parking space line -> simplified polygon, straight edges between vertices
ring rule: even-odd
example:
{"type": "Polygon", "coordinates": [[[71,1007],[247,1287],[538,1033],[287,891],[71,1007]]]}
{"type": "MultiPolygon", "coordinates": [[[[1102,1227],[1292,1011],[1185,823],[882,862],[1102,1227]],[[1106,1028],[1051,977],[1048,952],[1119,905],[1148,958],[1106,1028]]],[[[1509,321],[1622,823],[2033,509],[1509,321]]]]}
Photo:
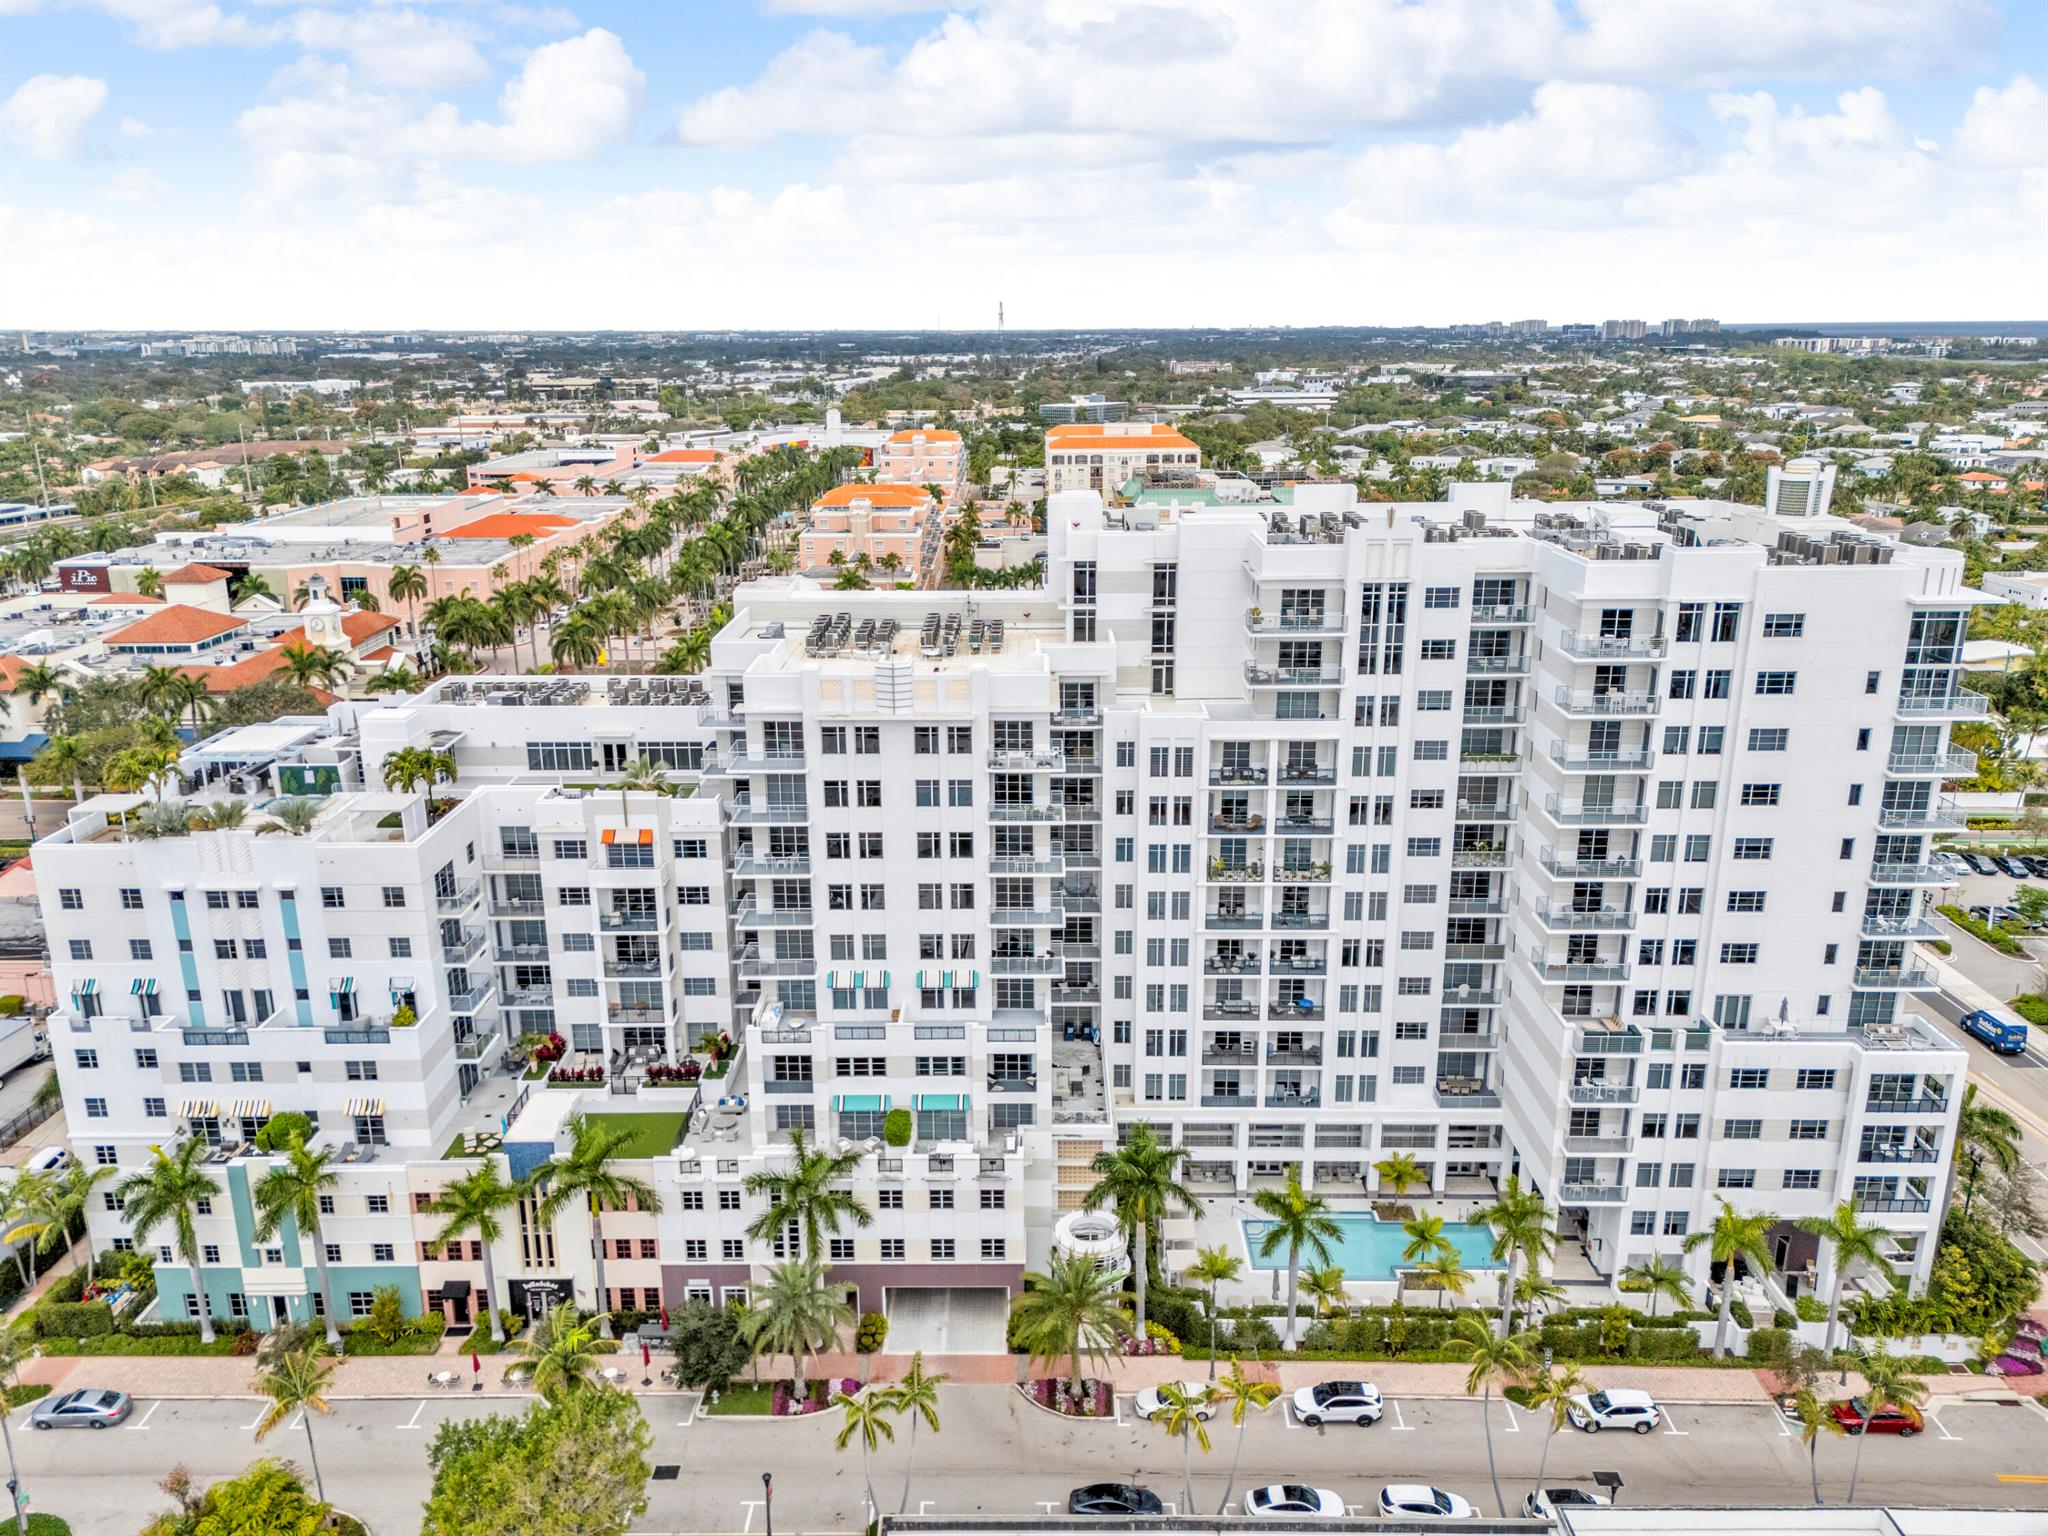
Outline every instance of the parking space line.
{"type": "Polygon", "coordinates": [[[1923,1413],[1924,1419],[1933,1423],[1944,1441],[1961,1441],[1964,1437],[1950,1432],[1939,1416],[1938,1412],[1930,1408],[1923,1413]]]}
{"type": "Polygon", "coordinates": [[[419,1421],[428,1403],[423,1399],[417,1405],[413,1417],[408,1421],[395,1427],[406,1430],[421,1428],[419,1421]]]}
{"type": "Polygon", "coordinates": [[[1501,1402],[1507,1413],[1510,1423],[1506,1432],[1519,1432],[1519,1422],[1512,1402],[1503,1397],[1501,1402]]]}
{"type": "Polygon", "coordinates": [[[1780,1435],[1785,1438],[1792,1438],[1792,1433],[1789,1423],[1781,1409],[1775,1412],[1775,1417],[1780,1435]]]}
{"type": "Polygon", "coordinates": [[[751,1532],[752,1522],[756,1512],[760,1507],[762,1501],[747,1500],[740,1501],[741,1507],[745,1512],[745,1518],[742,1528],[742,1534],[751,1532]]]}
{"type": "Polygon", "coordinates": [[[690,1427],[693,1423],[702,1404],[702,1394],[693,1394],[688,1397],[689,1405],[688,1414],[684,1419],[676,1421],[677,1427],[690,1427]]]}
{"type": "Polygon", "coordinates": [[[1387,1405],[1393,1412],[1397,1421],[1394,1427],[1397,1431],[1412,1431],[1414,1427],[1406,1425],[1398,1400],[1388,1400],[1387,1405]]]}
{"type": "Polygon", "coordinates": [[[244,1427],[244,1432],[252,1432],[260,1426],[270,1410],[265,1409],[252,1423],[244,1427]]]}
{"type": "Polygon", "coordinates": [[[1681,1430],[1676,1427],[1675,1418],[1667,1406],[1663,1411],[1664,1427],[1664,1433],[1681,1437],[1688,1436],[1690,1432],[1681,1430]]]}
{"type": "Polygon", "coordinates": [[[135,1429],[147,1429],[149,1419],[161,1405],[163,1400],[153,1402],[140,1421],[136,1422],[135,1429]]]}

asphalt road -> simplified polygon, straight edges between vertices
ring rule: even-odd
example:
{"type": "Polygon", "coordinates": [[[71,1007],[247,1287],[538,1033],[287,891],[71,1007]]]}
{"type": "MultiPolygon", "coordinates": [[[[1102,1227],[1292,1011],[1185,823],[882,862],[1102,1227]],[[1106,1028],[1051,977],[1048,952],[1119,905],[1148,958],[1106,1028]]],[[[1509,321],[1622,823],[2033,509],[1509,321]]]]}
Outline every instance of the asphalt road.
{"type": "MultiPolygon", "coordinates": [[[[1180,1445],[1158,1428],[1131,1420],[1129,1399],[1119,1402],[1121,1423],[1059,1421],[1008,1387],[942,1388],[940,1434],[920,1436],[910,1509],[935,1514],[1036,1514],[1080,1483],[1110,1479],[1143,1482],[1178,1510],[1183,1504],[1180,1445]]],[[[802,1422],[700,1416],[693,1399],[647,1399],[658,1476],[639,1533],[764,1533],[760,1473],[775,1474],[775,1528],[782,1533],[855,1531],[866,1514],[858,1441],[836,1453],[837,1413],[802,1422]]],[[[63,1514],[79,1536],[130,1536],[148,1513],[166,1506],[156,1481],[178,1461],[209,1482],[272,1450],[304,1464],[305,1436],[295,1420],[259,1449],[250,1434],[259,1406],[249,1400],[141,1400],[129,1424],[103,1432],[28,1433],[22,1412],[11,1421],[32,1509],[63,1514]]],[[[1764,1406],[1676,1407],[1666,1428],[1649,1435],[1560,1433],[1552,1448],[1545,1484],[1581,1482],[1597,1469],[1619,1472],[1628,1504],[1800,1505],[1810,1498],[1805,1450],[1789,1427],[1764,1406]]],[[[1252,1483],[1311,1481],[1367,1508],[1385,1481],[1430,1481],[1493,1511],[1477,1401],[1394,1401],[1379,1426],[1302,1428],[1279,1405],[1249,1422],[1235,1496],[1252,1483]]],[[[1858,1503],[2048,1508],[2048,1409],[1974,1401],[1939,1407],[1922,1437],[1874,1442],[1863,1457],[1858,1503]]],[[[481,1400],[342,1401],[315,1428],[329,1497],[367,1521],[376,1536],[411,1536],[429,1484],[424,1453],[438,1423],[490,1411],[481,1400]]],[[[1533,1417],[1493,1403],[1494,1441],[1506,1497],[1513,1506],[1530,1488],[1545,1438],[1533,1417]]],[[[1236,1432],[1221,1420],[1212,1426],[1213,1452],[1193,1451],[1196,1510],[1212,1513],[1222,1497],[1236,1432]]],[[[902,1494],[908,1426],[874,1458],[878,1502],[892,1512],[902,1494]]],[[[1843,1501],[1856,1441],[1829,1437],[1819,1447],[1823,1498],[1843,1501]]]]}

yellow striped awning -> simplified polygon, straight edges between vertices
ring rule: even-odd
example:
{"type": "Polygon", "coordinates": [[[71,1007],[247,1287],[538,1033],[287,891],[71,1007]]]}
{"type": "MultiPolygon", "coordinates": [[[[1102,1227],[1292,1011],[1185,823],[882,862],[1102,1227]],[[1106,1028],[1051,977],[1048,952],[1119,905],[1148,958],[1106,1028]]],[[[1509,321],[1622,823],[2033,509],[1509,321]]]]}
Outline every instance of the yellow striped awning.
{"type": "Polygon", "coordinates": [[[217,1118],[219,1113],[218,1102],[205,1099],[195,1099],[182,1102],[179,1113],[183,1118],[217,1118]]]}
{"type": "Polygon", "coordinates": [[[382,1117],[385,1113],[385,1101],[380,1098],[364,1098],[347,1101],[344,1112],[351,1117],[382,1117]]]}
{"type": "Polygon", "coordinates": [[[272,1100],[253,1098],[235,1101],[229,1107],[230,1115],[237,1118],[268,1118],[273,1114],[272,1100]]]}

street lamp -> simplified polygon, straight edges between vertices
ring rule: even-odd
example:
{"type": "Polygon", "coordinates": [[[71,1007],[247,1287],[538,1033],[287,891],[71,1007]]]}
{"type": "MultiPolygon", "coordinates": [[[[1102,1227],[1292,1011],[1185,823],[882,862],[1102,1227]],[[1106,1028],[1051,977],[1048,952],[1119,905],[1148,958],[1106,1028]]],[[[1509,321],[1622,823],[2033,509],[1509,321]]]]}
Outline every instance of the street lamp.
{"type": "Polygon", "coordinates": [[[764,1493],[764,1511],[766,1536],[773,1536],[772,1513],[772,1473],[764,1472],[761,1476],[764,1493]]]}

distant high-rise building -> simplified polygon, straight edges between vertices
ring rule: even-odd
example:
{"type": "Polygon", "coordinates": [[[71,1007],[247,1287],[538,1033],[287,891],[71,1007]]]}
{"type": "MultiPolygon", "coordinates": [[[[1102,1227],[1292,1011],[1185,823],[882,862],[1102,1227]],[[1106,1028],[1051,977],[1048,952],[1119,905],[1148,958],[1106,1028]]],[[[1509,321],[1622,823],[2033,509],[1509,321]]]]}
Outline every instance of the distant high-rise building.
{"type": "Polygon", "coordinates": [[[1541,336],[1547,332],[1547,322],[1541,319],[1524,319],[1508,323],[1507,331],[1510,335],[1516,337],[1524,337],[1541,336]]]}
{"type": "Polygon", "coordinates": [[[1603,322],[1600,329],[1601,338],[1605,340],[1630,340],[1644,338],[1647,328],[1646,323],[1640,320],[1609,319],[1603,322]]]}
{"type": "Polygon", "coordinates": [[[1781,466],[1773,466],[1768,470],[1765,503],[1766,511],[1776,516],[1791,517],[1813,517],[1825,514],[1831,500],[1837,474],[1836,465],[1809,458],[1796,458],[1781,466]]]}

